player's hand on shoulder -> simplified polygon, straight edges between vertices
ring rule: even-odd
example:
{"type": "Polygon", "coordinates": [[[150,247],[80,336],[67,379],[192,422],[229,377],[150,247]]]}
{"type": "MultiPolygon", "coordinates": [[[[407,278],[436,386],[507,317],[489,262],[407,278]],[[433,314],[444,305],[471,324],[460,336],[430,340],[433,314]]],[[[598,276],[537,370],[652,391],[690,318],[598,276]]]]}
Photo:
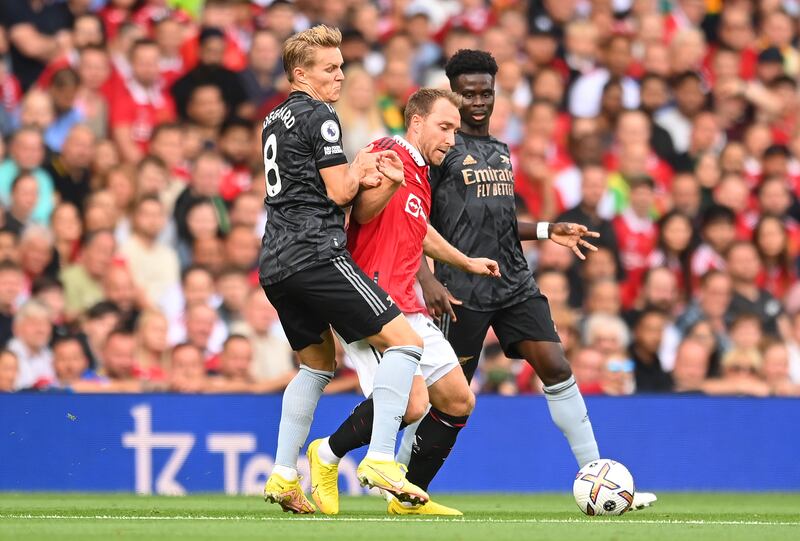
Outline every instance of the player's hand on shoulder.
{"type": "Polygon", "coordinates": [[[470,258],[468,264],[467,271],[473,274],[498,278],[501,276],[498,263],[496,261],[486,258],[470,258]]]}
{"type": "Polygon", "coordinates": [[[405,178],[403,162],[397,154],[397,153],[392,150],[386,150],[375,154],[378,156],[376,165],[379,172],[395,183],[405,185],[405,178]]]}
{"type": "Polygon", "coordinates": [[[438,320],[445,314],[448,314],[453,322],[458,321],[451,305],[462,305],[461,301],[452,296],[445,286],[433,277],[430,280],[420,281],[420,286],[422,290],[425,304],[430,316],[438,320]]]}
{"type": "Polygon", "coordinates": [[[550,239],[559,244],[570,248],[576,255],[580,259],[585,260],[585,255],[581,252],[580,247],[582,247],[595,252],[598,248],[584,239],[589,238],[599,238],[599,233],[590,230],[585,226],[580,224],[564,222],[559,222],[551,225],[550,239]]]}

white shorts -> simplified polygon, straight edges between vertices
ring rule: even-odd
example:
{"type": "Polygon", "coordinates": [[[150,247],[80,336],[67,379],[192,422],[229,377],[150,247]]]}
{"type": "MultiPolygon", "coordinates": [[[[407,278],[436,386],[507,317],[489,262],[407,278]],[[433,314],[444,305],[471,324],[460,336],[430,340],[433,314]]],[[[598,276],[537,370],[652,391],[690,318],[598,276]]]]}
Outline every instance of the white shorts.
{"type": "MultiPolygon", "coordinates": [[[[460,368],[457,357],[452,347],[439,329],[430,318],[420,313],[405,315],[411,326],[423,339],[424,349],[420,364],[415,375],[422,376],[429,387],[452,370],[460,368]]],[[[372,394],[375,375],[381,354],[365,340],[359,340],[347,345],[340,337],[340,342],[345,354],[345,363],[357,371],[363,394],[368,397],[372,394]]]]}

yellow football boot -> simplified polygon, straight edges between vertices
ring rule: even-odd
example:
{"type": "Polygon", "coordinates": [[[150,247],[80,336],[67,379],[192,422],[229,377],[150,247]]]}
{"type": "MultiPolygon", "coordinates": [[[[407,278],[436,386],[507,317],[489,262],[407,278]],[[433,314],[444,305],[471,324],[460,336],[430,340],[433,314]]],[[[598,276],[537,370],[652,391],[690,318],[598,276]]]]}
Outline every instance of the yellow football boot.
{"type": "Polygon", "coordinates": [[[273,473],[268,479],[265,485],[264,492],[264,498],[267,502],[279,504],[285,512],[291,511],[296,514],[311,514],[315,512],[314,505],[307,499],[299,482],[299,479],[294,481],[289,481],[277,474],[273,473]]]}
{"type": "Polygon", "coordinates": [[[463,516],[462,512],[458,510],[435,502],[431,500],[422,505],[417,505],[408,507],[404,505],[395,498],[391,498],[389,502],[387,512],[391,515],[426,515],[449,516],[463,516]]]}
{"type": "Polygon", "coordinates": [[[320,511],[328,515],[334,515],[339,513],[338,468],[337,464],[332,465],[324,464],[321,460],[318,451],[319,446],[323,440],[317,439],[310,443],[307,452],[310,470],[311,486],[311,494],[320,511]]]}
{"type": "Polygon", "coordinates": [[[396,461],[382,461],[365,458],[359,465],[357,469],[357,477],[362,486],[380,489],[391,494],[400,501],[416,504],[425,504],[429,499],[428,494],[423,490],[412,483],[406,480],[405,474],[396,461]]]}

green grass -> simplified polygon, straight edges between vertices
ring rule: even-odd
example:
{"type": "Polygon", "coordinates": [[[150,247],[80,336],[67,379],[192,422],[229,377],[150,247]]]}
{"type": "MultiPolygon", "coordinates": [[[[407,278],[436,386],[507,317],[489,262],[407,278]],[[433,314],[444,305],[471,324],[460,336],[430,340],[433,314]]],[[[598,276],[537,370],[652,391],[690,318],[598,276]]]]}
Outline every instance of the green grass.
{"type": "Polygon", "coordinates": [[[585,517],[576,509],[571,494],[516,495],[511,494],[463,495],[441,495],[437,501],[462,509],[466,516],[457,519],[409,518],[388,519],[382,500],[375,497],[343,498],[339,517],[291,517],[264,503],[259,497],[229,497],[217,495],[195,495],[188,497],[139,497],[130,495],[42,494],[0,494],[0,541],[141,539],[151,541],[231,539],[343,541],[375,541],[407,539],[417,541],[477,540],[482,541],[571,539],[671,541],[683,539],[732,541],[756,539],[760,541],[800,539],[800,493],[661,493],[656,507],[618,517],[585,517]]]}

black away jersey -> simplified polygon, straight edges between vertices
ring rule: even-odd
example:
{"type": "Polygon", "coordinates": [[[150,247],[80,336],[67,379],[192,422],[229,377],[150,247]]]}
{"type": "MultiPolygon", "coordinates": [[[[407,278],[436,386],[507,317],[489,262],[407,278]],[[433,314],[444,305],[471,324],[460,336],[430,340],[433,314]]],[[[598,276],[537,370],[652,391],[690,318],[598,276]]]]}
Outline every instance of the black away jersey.
{"type": "Polygon", "coordinates": [[[260,280],[267,285],[280,281],[294,273],[346,252],[347,238],[344,229],[344,213],[328,196],[324,182],[319,171],[324,168],[347,163],[342,146],[340,122],[332,106],[314,99],[304,92],[294,91],[265,118],[262,134],[262,142],[267,188],[265,202],[267,209],[267,219],[259,262],[260,280]]]}
{"type": "Polygon", "coordinates": [[[455,146],[448,151],[441,166],[431,167],[430,176],[432,191],[431,223],[451,244],[470,257],[487,257],[498,261],[502,278],[496,279],[469,274],[446,264],[436,263],[435,272],[437,277],[466,308],[479,311],[490,311],[516,304],[534,295],[538,289],[523,254],[519,238],[514,195],[514,179],[508,146],[492,137],[471,136],[459,133],[455,139],[455,146]]]}

